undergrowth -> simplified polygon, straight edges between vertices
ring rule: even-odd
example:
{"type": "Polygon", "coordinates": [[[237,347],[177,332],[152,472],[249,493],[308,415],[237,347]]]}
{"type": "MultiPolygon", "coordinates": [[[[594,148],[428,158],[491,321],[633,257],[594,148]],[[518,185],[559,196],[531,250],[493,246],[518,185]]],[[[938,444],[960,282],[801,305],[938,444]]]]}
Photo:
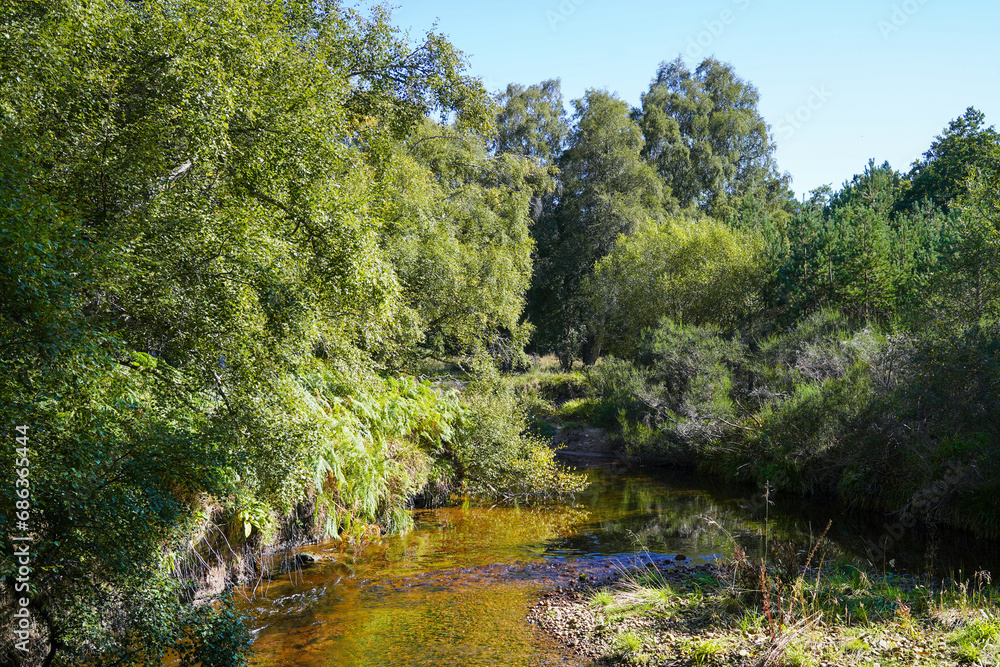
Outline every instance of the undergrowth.
{"type": "Polygon", "coordinates": [[[1000,454],[1000,364],[1000,325],[983,323],[889,335],[851,322],[835,311],[818,311],[782,332],[724,332],[711,327],[683,326],[667,320],[648,332],[633,359],[605,359],[585,372],[590,393],[580,403],[566,402],[560,411],[577,420],[610,428],[624,454],[689,464],[732,481],[761,484],[768,481],[781,491],[835,496],[850,506],[898,513],[916,522],[951,524],[987,537],[1000,535],[1000,469],[990,463],[1000,454]]]}
{"type": "Polygon", "coordinates": [[[822,535],[808,552],[774,548],[766,561],[752,563],[737,545],[731,558],[708,568],[658,568],[651,564],[626,572],[613,587],[592,591],[587,609],[600,618],[587,642],[593,642],[607,661],[617,664],[752,665],[762,667],[872,664],[891,665],[994,665],[1000,655],[1000,595],[987,573],[978,573],[968,580],[933,580],[864,570],[844,562],[826,562],[822,535]]]}

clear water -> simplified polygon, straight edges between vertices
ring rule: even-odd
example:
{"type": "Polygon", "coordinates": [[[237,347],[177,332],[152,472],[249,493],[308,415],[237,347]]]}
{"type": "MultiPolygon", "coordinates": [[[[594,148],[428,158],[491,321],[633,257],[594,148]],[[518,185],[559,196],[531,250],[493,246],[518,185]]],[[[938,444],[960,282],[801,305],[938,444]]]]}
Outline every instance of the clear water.
{"type": "Polygon", "coordinates": [[[274,574],[272,581],[249,595],[245,606],[255,619],[255,665],[319,667],[434,666],[500,667],[582,665],[524,620],[541,589],[613,567],[640,554],[667,564],[683,553],[683,562],[699,562],[730,553],[735,539],[752,554],[760,554],[766,537],[771,544],[788,541],[803,549],[833,520],[822,558],[869,562],[879,568],[920,575],[931,565],[938,571],[971,573],[983,569],[1000,572],[997,545],[954,535],[928,536],[925,531],[891,529],[891,518],[848,516],[832,506],[776,497],[768,504],[752,490],[732,488],[681,473],[632,472],[608,467],[590,469],[591,487],[572,502],[533,507],[469,506],[414,511],[415,530],[347,554],[334,542],[305,549],[331,558],[301,570],[274,574]],[[873,555],[867,545],[878,542],[892,531],[894,548],[873,555]]]}

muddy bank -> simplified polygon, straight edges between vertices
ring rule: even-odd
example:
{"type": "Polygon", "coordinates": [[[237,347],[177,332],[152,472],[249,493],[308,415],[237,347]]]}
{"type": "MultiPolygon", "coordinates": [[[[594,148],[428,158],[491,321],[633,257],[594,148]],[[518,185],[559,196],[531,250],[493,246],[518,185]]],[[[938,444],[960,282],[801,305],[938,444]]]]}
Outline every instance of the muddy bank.
{"type": "Polygon", "coordinates": [[[579,427],[565,428],[558,424],[553,424],[557,431],[550,441],[550,445],[556,450],[557,456],[572,465],[586,466],[606,461],[617,461],[632,467],[669,467],[688,468],[690,463],[671,458],[648,456],[630,456],[621,450],[620,444],[610,435],[606,429],[593,427],[579,427]]]}

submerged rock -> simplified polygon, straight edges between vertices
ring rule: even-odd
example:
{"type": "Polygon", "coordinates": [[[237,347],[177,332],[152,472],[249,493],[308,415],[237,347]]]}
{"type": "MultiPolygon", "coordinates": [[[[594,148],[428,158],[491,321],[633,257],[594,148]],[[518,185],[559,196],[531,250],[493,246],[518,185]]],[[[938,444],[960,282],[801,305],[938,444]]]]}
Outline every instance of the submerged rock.
{"type": "Polygon", "coordinates": [[[314,564],[320,561],[321,559],[318,555],[306,552],[299,552],[294,559],[295,564],[300,566],[314,564]]]}

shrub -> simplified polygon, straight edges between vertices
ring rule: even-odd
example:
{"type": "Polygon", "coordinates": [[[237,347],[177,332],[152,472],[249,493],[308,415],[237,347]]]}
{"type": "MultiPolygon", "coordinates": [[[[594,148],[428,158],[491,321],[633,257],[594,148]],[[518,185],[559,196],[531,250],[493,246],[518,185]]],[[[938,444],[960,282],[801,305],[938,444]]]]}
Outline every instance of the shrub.
{"type": "Polygon", "coordinates": [[[639,420],[656,407],[656,399],[647,388],[647,377],[644,371],[629,361],[612,358],[607,358],[588,370],[588,378],[593,394],[600,398],[602,406],[595,416],[597,421],[604,424],[614,424],[617,420],[618,413],[623,411],[632,420],[639,420]]]}
{"type": "Polygon", "coordinates": [[[511,380],[500,375],[490,365],[480,368],[477,378],[468,385],[464,399],[468,406],[468,412],[461,421],[452,449],[463,490],[471,494],[505,498],[559,495],[579,490],[585,483],[583,476],[566,471],[554,459],[555,453],[540,439],[528,434],[527,414],[511,380]]]}
{"type": "Polygon", "coordinates": [[[870,383],[864,368],[859,366],[842,378],[798,384],[788,400],[774,399],[756,416],[757,426],[747,433],[736,448],[717,448],[714,464],[722,468],[730,477],[758,481],[769,480],[779,488],[805,492],[829,490],[838,477],[832,467],[846,468],[847,461],[836,460],[842,454],[837,450],[851,427],[851,420],[858,409],[870,399],[870,383]]]}
{"type": "Polygon", "coordinates": [[[650,381],[656,387],[659,399],[658,410],[655,420],[666,434],[667,439],[686,450],[696,451],[708,446],[723,436],[737,419],[732,398],[734,369],[743,364],[743,349],[738,340],[726,340],[714,327],[695,327],[681,325],[665,319],[659,327],[648,334],[640,353],[643,365],[648,368],[650,381]]]}

